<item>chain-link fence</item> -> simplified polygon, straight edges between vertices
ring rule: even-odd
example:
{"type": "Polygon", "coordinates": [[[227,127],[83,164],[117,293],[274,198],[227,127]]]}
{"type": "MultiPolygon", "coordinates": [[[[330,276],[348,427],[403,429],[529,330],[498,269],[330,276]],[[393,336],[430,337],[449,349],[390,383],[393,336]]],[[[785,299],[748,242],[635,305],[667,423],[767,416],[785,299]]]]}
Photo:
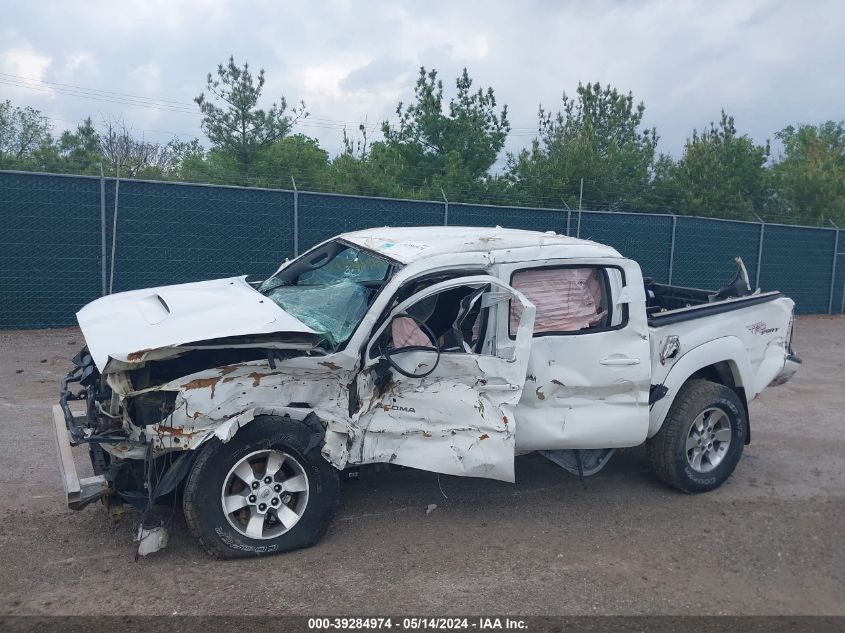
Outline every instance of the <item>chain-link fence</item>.
{"type": "Polygon", "coordinates": [[[74,324],[74,312],[103,293],[244,274],[268,275],[283,261],[338,233],[377,226],[451,225],[496,226],[556,232],[609,244],[640,263],[646,276],[677,285],[715,289],[731,282],[735,269],[733,257],[742,256],[753,283],[765,290],[780,290],[795,299],[799,313],[845,313],[845,247],[838,230],[668,215],[513,207],[362,197],[310,192],[132,180],[78,176],[0,171],[0,328],[39,328],[74,324]]]}

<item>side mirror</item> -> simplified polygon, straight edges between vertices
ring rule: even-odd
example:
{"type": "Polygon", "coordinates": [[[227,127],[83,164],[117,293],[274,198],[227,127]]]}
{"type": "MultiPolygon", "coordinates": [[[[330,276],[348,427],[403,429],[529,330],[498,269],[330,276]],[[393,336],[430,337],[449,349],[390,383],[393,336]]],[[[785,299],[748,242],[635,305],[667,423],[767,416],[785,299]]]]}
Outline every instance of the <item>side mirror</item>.
{"type": "Polygon", "coordinates": [[[419,319],[407,313],[394,315],[389,326],[391,335],[387,344],[382,351],[382,355],[392,369],[404,376],[412,378],[423,378],[431,374],[439,363],[441,351],[439,341],[427,324],[419,319]],[[407,361],[401,364],[396,358],[411,352],[436,352],[436,359],[430,367],[419,364],[415,367],[410,367],[407,361]]]}

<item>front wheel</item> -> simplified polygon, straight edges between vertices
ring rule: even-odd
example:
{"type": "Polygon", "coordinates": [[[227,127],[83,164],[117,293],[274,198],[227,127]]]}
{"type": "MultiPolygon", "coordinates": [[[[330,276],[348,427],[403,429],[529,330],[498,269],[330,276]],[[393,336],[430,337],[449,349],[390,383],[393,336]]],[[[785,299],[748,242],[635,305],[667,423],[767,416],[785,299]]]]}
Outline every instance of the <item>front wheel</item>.
{"type": "Polygon", "coordinates": [[[183,503],[186,520],[192,532],[211,555],[220,558],[256,556],[282,552],[313,545],[323,536],[335,513],[339,497],[338,473],[320,454],[319,442],[310,441],[315,431],[302,423],[285,417],[260,416],[244,427],[226,444],[214,437],[200,454],[186,482],[183,503]]]}
{"type": "Polygon", "coordinates": [[[684,384],[672,404],[665,420],[659,432],[646,442],[647,454],[653,474],[666,484],[688,493],[706,492],[717,488],[729,478],[740,459],[745,442],[746,416],[744,408],[737,394],[727,387],[706,380],[694,379],[684,384]]]}

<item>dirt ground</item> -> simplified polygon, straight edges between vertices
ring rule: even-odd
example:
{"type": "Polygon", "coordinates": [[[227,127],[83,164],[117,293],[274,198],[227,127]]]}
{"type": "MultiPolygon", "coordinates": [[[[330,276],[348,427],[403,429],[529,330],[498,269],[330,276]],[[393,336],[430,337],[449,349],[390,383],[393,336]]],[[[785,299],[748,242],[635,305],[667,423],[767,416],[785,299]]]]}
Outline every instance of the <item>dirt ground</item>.
{"type": "MultiPolygon", "coordinates": [[[[0,333],[0,614],[238,614],[242,613],[353,614],[845,614],[845,318],[807,317],[799,319],[794,345],[805,365],[788,385],[767,390],[751,405],[752,441],[732,478],[719,491],[689,497],[664,487],[649,476],[642,448],[618,452],[607,469],[585,485],[538,455],[517,458],[517,484],[442,476],[411,470],[388,473],[364,472],[360,481],[343,484],[340,512],[324,541],[310,549],[263,559],[221,562],[210,559],[193,541],[179,510],[175,517],[168,549],[134,563],[134,515],[130,510],[122,523],[113,524],[100,504],[75,513],[64,506],[49,415],[62,377],[83,340],[76,329],[0,333]]],[[[75,449],[80,467],[90,471],[84,449],[75,449]]]]}

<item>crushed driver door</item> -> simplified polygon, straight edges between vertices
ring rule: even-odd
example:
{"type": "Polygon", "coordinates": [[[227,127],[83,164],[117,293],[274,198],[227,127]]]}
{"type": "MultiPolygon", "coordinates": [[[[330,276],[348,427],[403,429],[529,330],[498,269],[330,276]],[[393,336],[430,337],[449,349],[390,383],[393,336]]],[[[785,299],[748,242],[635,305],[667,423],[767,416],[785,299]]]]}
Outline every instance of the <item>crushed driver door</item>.
{"type": "Polygon", "coordinates": [[[514,481],[514,409],[522,393],[530,350],[535,308],[522,294],[492,276],[480,275],[449,280],[427,287],[395,306],[386,320],[375,332],[365,354],[365,367],[357,384],[360,408],[352,418],[359,430],[349,460],[360,463],[387,462],[440,473],[514,481]],[[517,301],[524,306],[515,341],[509,339],[498,345],[496,319],[506,317],[508,301],[517,301]]]}

